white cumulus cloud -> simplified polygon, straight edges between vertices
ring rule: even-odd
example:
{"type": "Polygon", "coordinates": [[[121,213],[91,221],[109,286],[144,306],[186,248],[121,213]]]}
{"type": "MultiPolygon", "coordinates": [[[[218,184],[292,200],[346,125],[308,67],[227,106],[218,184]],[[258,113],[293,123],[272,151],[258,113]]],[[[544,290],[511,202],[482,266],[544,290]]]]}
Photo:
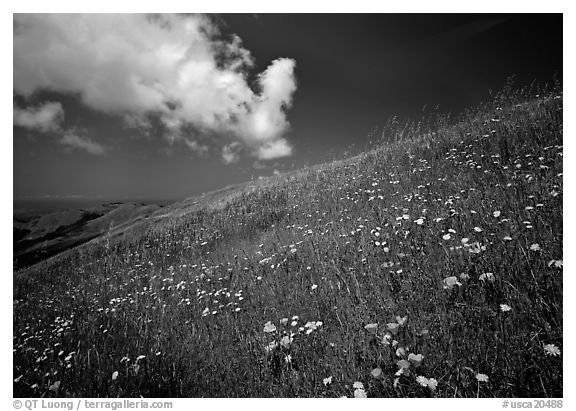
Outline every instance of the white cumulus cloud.
{"type": "MultiPolygon", "coordinates": [[[[85,105],[99,111],[134,120],[156,116],[167,129],[167,138],[185,142],[194,140],[189,135],[189,129],[223,147],[233,142],[241,144],[247,152],[260,159],[267,159],[290,155],[293,150],[284,135],[290,127],[285,112],[290,108],[296,87],[294,59],[276,58],[257,78],[255,91],[249,84],[250,70],[254,65],[252,56],[237,36],[224,37],[213,20],[207,16],[193,15],[93,14],[86,15],[70,14],[14,14],[14,92],[27,98],[40,89],[77,95],[85,105]]],[[[197,147],[186,143],[192,150],[197,147]]]]}
{"type": "Polygon", "coordinates": [[[61,124],[64,117],[64,111],[61,104],[57,102],[47,102],[40,106],[25,108],[14,107],[13,112],[13,123],[15,126],[19,126],[43,132],[52,132],[60,130],[61,124]]]}

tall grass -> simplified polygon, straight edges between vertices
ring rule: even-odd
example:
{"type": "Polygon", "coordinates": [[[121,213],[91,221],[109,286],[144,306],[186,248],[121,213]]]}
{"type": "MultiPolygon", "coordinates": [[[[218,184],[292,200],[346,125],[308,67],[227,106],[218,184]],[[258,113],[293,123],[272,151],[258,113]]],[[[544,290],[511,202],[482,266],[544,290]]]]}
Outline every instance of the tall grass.
{"type": "Polygon", "coordinates": [[[151,397],[332,397],[362,395],[392,397],[562,397],[562,95],[557,89],[534,96],[509,90],[496,96],[493,102],[456,118],[440,117],[415,123],[391,122],[377,133],[377,147],[360,155],[305,169],[235,193],[215,207],[206,207],[183,216],[166,219],[145,231],[80,247],[33,268],[14,274],[14,396],[151,397]]]}

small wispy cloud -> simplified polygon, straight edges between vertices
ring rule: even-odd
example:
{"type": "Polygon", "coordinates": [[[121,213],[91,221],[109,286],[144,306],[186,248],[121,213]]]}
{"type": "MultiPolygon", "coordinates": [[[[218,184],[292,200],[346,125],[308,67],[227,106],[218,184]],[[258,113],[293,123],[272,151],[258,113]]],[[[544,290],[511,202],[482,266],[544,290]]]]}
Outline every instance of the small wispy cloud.
{"type": "Polygon", "coordinates": [[[241,148],[240,144],[236,142],[229,144],[224,146],[222,150],[222,159],[224,163],[228,165],[239,162],[241,148]]]}
{"type": "Polygon", "coordinates": [[[15,106],[13,110],[13,125],[23,127],[32,130],[43,132],[55,132],[61,130],[61,125],[64,119],[64,110],[60,102],[47,102],[39,106],[34,107],[22,108],[15,106]]]}
{"type": "Polygon", "coordinates": [[[107,154],[108,150],[106,147],[92,140],[80,131],[75,129],[67,130],[62,136],[59,141],[61,144],[71,148],[76,149],[82,150],[94,155],[103,155],[107,154]]]}
{"type": "Polygon", "coordinates": [[[208,146],[204,144],[200,144],[199,142],[185,138],[184,141],[188,148],[194,152],[199,156],[201,157],[205,157],[208,155],[209,151],[209,146],[208,146]]]}

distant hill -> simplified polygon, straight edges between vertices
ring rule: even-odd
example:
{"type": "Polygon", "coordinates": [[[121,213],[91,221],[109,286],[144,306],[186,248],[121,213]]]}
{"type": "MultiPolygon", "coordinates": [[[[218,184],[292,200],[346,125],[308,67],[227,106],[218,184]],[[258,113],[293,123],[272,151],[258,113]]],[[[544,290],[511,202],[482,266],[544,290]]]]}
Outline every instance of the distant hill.
{"type": "Polygon", "coordinates": [[[117,232],[123,228],[149,217],[162,207],[156,205],[148,205],[133,203],[111,203],[85,209],[72,209],[54,212],[32,211],[15,211],[13,219],[14,253],[15,268],[31,265],[63,251],[103,235],[117,232]]]}

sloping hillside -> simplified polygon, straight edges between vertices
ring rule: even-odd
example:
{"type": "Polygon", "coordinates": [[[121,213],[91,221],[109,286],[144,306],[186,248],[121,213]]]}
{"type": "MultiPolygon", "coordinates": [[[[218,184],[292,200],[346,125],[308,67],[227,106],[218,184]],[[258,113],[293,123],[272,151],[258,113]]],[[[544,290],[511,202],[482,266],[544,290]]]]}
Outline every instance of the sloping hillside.
{"type": "Polygon", "coordinates": [[[14,265],[18,268],[31,265],[90,240],[106,234],[110,235],[121,232],[125,229],[150,216],[161,208],[157,205],[148,205],[132,203],[111,203],[85,209],[70,209],[52,212],[17,211],[14,216],[13,230],[14,234],[14,265]]]}
{"type": "Polygon", "coordinates": [[[237,191],[216,207],[205,206],[159,218],[146,229],[135,230],[129,235],[90,243],[14,276],[14,396],[237,397],[351,396],[418,397],[561,397],[563,379],[562,198],[562,96],[557,92],[531,99],[508,96],[457,121],[436,121],[436,130],[425,130],[415,123],[386,134],[380,147],[357,157],[312,168],[237,191]]]}

